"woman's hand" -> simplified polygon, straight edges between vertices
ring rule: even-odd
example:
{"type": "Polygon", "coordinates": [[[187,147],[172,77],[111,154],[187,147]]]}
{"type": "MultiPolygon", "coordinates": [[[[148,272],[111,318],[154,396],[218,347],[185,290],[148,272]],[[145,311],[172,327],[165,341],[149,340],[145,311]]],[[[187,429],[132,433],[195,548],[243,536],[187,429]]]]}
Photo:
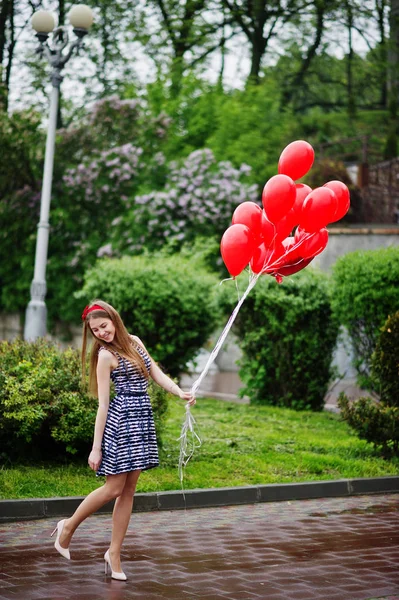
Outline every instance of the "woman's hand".
{"type": "Polygon", "coordinates": [[[185,392],[182,390],[180,390],[179,393],[179,397],[183,400],[187,402],[191,406],[195,405],[196,401],[196,399],[194,395],[190,392],[185,392]]]}
{"type": "Polygon", "coordinates": [[[102,458],[102,453],[100,449],[94,448],[93,448],[90,454],[88,459],[88,463],[91,469],[95,471],[97,471],[100,465],[102,458]]]}

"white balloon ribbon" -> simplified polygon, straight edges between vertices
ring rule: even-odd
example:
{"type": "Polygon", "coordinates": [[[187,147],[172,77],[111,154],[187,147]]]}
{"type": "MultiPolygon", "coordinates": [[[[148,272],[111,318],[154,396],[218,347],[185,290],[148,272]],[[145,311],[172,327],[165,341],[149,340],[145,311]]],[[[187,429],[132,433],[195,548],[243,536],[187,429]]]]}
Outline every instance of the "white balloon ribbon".
{"type": "MultiPolygon", "coordinates": [[[[196,448],[200,447],[202,443],[200,438],[195,429],[196,422],[191,412],[189,403],[187,404],[185,419],[183,423],[179,439],[180,443],[179,470],[180,481],[183,487],[184,468],[192,457],[196,448]]],[[[239,300],[208,359],[206,364],[203,370],[191,388],[191,393],[195,396],[200,385],[207,374],[211,366],[218,354],[230,330],[241,307],[246,298],[256,283],[260,275],[251,273],[248,286],[243,295],[239,300]]]]}
{"type": "MultiPolygon", "coordinates": [[[[276,267],[276,271],[273,273],[277,280],[279,266],[285,266],[283,261],[284,257],[280,257],[271,264],[271,256],[267,257],[260,273],[256,274],[250,271],[249,283],[243,295],[239,300],[208,359],[206,364],[202,372],[192,386],[191,393],[195,396],[198,389],[218,354],[231,328],[242,305],[248,295],[255,285],[262,272],[264,274],[267,268],[276,267]]],[[[179,473],[181,484],[183,489],[184,468],[192,457],[196,448],[200,447],[202,443],[200,438],[195,429],[196,422],[191,412],[189,403],[187,404],[185,419],[183,423],[179,439],[180,443],[179,473]]],[[[295,250],[300,247],[304,240],[311,239],[314,234],[307,233],[300,241],[294,244],[291,250],[295,250]]],[[[322,251],[323,247],[320,247],[314,255],[318,254],[322,251]]],[[[275,242],[276,234],[273,240],[275,242]]],[[[298,262],[303,259],[298,259],[298,262]]]]}

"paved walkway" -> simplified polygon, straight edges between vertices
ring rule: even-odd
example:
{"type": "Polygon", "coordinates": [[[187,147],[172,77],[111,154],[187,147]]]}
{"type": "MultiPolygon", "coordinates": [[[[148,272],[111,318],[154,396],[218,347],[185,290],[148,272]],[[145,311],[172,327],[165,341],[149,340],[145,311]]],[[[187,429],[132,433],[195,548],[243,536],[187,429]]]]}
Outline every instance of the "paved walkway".
{"type": "Polygon", "coordinates": [[[55,519],[0,524],[0,600],[128,600],[132,599],[153,600],[218,600],[366,600],[380,598],[399,600],[399,494],[382,495],[285,502],[168,512],[138,513],[133,515],[123,554],[123,562],[128,582],[114,581],[104,575],[102,557],[109,539],[111,520],[110,515],[97,515],[87,520],[78,530],[71,546],[71,562],[56,553],[49,535],[55,524],[55,519]]]}

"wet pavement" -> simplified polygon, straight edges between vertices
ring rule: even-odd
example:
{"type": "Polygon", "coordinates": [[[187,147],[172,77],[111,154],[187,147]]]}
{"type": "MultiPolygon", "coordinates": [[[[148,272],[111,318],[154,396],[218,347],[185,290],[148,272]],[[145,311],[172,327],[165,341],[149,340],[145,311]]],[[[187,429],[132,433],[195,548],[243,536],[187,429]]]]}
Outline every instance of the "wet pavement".
{"type": "Polygon", "coordinates": [[[123,550],[123,565],[128,578],[127,582],[114,581],[104,575],[103,555],[110,537],[111,515],[97,515],[84,522],[76,533],[70,549],[72,561],[68,561],[57,554],[53,547],[54,538],[49,537],[57,521],[53,519],[0,524],[0,600],[104,600],[162,600],[217,600],[369,600],[373,599],[399,600],[399,495],[389,494],[259,504],[201,509],[133,514],[123,550]]]}

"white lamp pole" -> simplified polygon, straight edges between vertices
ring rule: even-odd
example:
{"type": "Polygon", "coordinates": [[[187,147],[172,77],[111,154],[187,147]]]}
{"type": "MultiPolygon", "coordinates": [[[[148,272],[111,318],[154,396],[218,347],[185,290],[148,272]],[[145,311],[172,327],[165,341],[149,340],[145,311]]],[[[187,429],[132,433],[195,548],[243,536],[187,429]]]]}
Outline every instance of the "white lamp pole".
{"type": "Polygon", "coordinates": [[[62,79],[61,71],[76,50],[77,52],[83,45],[83,39],[93,22],[93,15],[91,10],[87,5],[80,4],[72,7],[69,15],[69,19],[77,38],[67,47],[69,42],[68,33],[66,27],[60,27],[54,30],[55,23],[51,13],[41,10],[35,13],[32,18],[32,27],[36,30],[40,45],[37,51],[41,57],[45,55],[52,68],[51,75],[52,90],[50,101],[50,111],[46,145],[41,200],[40,217],[37,236],[34,272],[33,280],[31,284],[31,298],[26,311],[24,336],[25,340],[33,340],[46,335],[47,327],[47,309],[45,303],[46,289],[46,272],[49,234],[49,217],[54,159],[55,138],[60,86],[62,79]],[[47,42],[48,36],[53,31],[53,38],[51,48],[47,42]],[[66,54],[62,53],[66,47],[66,54]]]}

